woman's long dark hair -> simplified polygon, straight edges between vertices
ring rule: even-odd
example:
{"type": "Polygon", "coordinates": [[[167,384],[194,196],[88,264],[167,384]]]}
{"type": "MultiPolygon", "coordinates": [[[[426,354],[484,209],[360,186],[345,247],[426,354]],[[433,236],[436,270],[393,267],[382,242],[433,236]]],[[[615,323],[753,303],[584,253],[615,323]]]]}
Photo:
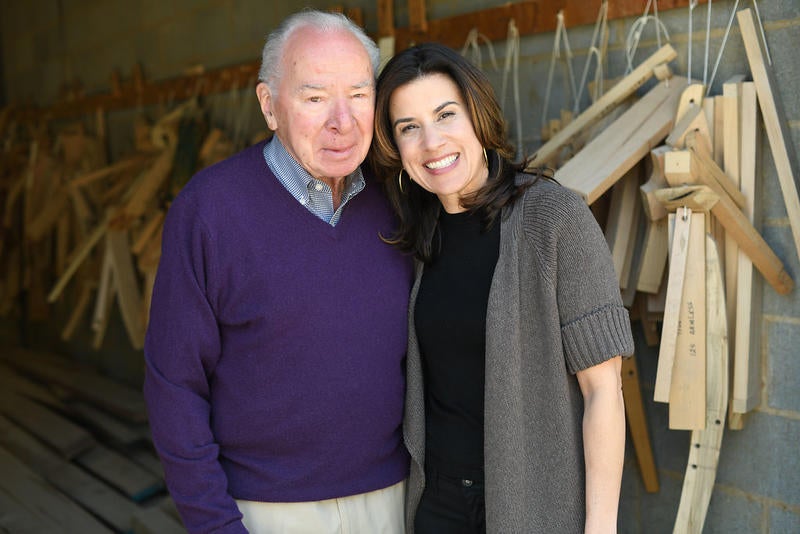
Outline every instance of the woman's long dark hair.
{"type": "Polygon", "coordinates": [[[386,64],[378,78],[376,92],[375,130],[368,162],[374,173],[383,181],[389,200],[399,219],[399,225],[395,234],[383,239],[424,262],[432,260],[437,225],[441,204],[437,197],[416,184],[404,173],[402,191],[398,182],[402,164],[393,133],[389,111],[390,98],[395,90],[419,78],[433,74],[447,75],[458,87],[470,117],[476,136],[487,152],[489,175],[485,185],[467,198],[462,198],[462,205],[469,211],[480,214],[485,230],[494,224],[505,206],[510,206],[542,172],[534,170],[531,180],[517,184],[516,175],[526,167],[527,161],[517,164],[513,164],[514,149],[507,139],[505,121],[491,85],[484,73],[459,54],[446,46],[434,43],[426,43],[409,48],[396,55],[386,64]]]}

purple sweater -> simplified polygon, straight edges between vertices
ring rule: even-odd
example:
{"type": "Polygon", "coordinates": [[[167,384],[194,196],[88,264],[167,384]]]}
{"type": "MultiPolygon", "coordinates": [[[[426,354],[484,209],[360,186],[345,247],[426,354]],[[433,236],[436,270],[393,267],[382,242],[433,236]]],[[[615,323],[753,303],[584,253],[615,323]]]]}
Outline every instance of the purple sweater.
{"type": "Polygon", "coordinates": [[[266,166],[260,144],[197,174],[172,203],[164,228],[162,255],[154,289],[145,350],[146,371],[144,389],[154,443],[163,462],[168,487],[190,532],[245,532],[234,499],[274,502],[315,501],[385,488],[407,477],[409,459],[402,443],[402,426],[408,297],[412,275],[410,261],[378,238],[391,233],[393,219],[376,183],[371,183],[346,206],[341,221],[333,228],[293,199],[266,166]]]}

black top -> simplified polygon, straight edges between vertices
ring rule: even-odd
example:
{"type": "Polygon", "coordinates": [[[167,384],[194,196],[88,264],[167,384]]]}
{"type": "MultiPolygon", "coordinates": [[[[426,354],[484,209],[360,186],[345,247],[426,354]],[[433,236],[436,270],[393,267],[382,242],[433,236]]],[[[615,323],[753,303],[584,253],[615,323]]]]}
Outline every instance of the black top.
{"type": "Polygon", "coordinates": [[[426,398],[426,463],[445,474],[467,478],[482,478],[483,455],[485,352],[485,327],[488,297],[494,270],[499,254],[500,224],[496,222],[488,232],[481,232],[480,216],[467,213],[447,214],[443,209],[439,222],[441,249],[424,271],[415,308],[415,323],[423,364],[426,398]]]}

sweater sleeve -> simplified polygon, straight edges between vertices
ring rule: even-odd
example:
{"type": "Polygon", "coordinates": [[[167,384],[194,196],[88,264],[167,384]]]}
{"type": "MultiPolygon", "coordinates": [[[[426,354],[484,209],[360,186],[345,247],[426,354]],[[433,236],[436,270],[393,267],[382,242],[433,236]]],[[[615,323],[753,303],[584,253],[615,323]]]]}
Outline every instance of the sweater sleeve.
{"type": "Polygon", "coordinates": [[[154,445],[162,461],[167,485],[189,533],[210,532],[232,534],[246,533],[237,505],[227,490],[227,478],[218,460],[219,447],[210,427],[211,410],[209,381],[220,353],[220,337],[216,318],[206,293],[207,281],[212,274],[209,259],[213,254],[210,234],[202,223],[201,215],[188,195],[179,196],[169,210],[164,227],[161,258],[153,292],[148,330],[145,345],[145,370],[144,393],[154,445]]]}
{"type": "Polygon", "coordinates": [[[550,185],[544,189],[543,197],[536,200],[537,224],[546,233],[545,245],[540,250],[544,257],[540,259],[547,275],[555,285],[564,352],[568,369],[573,373],[600,363],[616,355],[631,355],[634,350],[628,310],[623,306],[612,258],[604,236],[595,218],[582,199],[566,188],[550,185]]]}

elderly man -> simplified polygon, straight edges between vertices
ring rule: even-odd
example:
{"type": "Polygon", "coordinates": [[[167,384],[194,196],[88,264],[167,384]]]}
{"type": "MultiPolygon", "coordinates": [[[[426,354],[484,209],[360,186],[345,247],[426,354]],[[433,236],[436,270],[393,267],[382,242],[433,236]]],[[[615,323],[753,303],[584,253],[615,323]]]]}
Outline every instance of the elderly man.
{"type": "Polygon", "coordinates": [[[154,442],[162,461],[168,486],[189,532],[244,533],[401,532],[403,488],[409,465],[401,434],[407,306],[411,275],[411,263],[379,238],[392,233],[394,221],[377,185],[362,175],[360,168],[372,139],[377,47],[357,26],[341,15],[305,10],[286,19],[264,45],[257,98],[273,137],[197,174],[173,201],[165,224],[162,255],[153,295],[145,352],[146,368],[145,391],[154,442]]]}

